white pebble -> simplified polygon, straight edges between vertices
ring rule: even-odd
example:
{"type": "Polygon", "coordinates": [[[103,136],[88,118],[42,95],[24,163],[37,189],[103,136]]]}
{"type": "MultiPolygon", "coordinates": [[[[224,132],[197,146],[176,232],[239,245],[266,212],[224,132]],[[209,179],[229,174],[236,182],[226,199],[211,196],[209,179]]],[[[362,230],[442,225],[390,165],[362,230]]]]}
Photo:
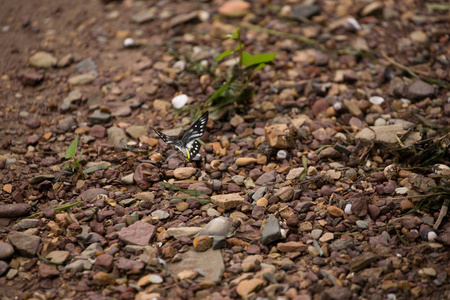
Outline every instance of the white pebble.
{"type": "Polygon", "coordinates": [[[172,99],[172,103],[174,107],[174,108],[179,109],[185,106],[185,105],[188,101],[189,100],[187,95],[185,94],[181,94],[179,95],[178,95],[172,99]]]}
{"type": "Polygon", "coordinates": [[[184,71],[185,70],[186,62],[182,60],[178,60],[180,61],[175,62],[173,66],[173,68],[178,69],[181,71],[184,71]]]}
{"type": "Polygon", "coordinates": [[[352,209],[351,211],[352,204],[347,204],[345,207],[344,212],[348,215],[352,214],[352,209]]]}
{"type": "Polygon", "coordinates": [[[361,27],[357,20],[354,20],[356,19],[350,17],[346,19],[346,24],[345,22],[346,27],[348,27],[356,31],[357,31],[361,30],[361,27]]]}
{"type": "Polygon", "coordinates": [[[124,47],[131,47],[135,45],[135,42],[133,38],[126,38],[123,43],[124,47]]]}
{"type": "Polygon", "coordinates": [[[284,150],[279,150],[277,153],[277,158],[280,160],[286,159],[287,155],[287,152],[284,150]]]}
{"type": "Polygon", "coordinates": [[[383,97],[377,96],[373,96],[369,98],[369,102],[375,105],[380,105],[385,102],[385,99],[383,97]]]}
{"type": "Polygon", "coordinates": [[[436,232],[432,231],[431,230],[428,234],[428,241],[432,242],[436,240],[437,236],[436,232]]]}

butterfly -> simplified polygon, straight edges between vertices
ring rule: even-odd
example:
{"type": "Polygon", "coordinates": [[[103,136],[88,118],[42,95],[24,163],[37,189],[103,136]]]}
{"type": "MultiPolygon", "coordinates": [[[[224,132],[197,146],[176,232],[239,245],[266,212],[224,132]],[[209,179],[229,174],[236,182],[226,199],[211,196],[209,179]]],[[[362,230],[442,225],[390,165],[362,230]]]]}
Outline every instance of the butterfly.
{"type": "Polygon", "coordinates": [[[178,152],[182,154],[187,161],[189,161],[199,152],[201,145],[198,139],[203,136],[205,131],[208,118],[208,112],[205,112],[186,132],[181,139],[176,139],[172,138],[153,128],[152,128],[155,132],[163,141],[169,145],[173,145],[178,152]]]}

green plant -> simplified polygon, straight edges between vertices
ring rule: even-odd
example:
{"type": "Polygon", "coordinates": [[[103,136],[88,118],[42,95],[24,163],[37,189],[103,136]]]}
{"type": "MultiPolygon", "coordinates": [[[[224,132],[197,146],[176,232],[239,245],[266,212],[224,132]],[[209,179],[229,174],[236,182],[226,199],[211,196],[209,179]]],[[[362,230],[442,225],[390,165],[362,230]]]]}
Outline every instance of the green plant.
{"type": "Polygon", "coordinates": [[[226,57],[233,55],[238,61],[238,71],[231,71],[229,77],[209,99],[208,104],[212,109],[212,113],[217,115],[219,112],[224,113],[230,109],[232,109],[234,104],[244,104],[250,99],[253,94],[253,88],[250,84],[253,72],[261,69],[266,65],[272,63],[277,53],[265,53],[253,55],[243,50],[245,46],[242,42],[241,37],[241,31],[239,27],[233,35],[228,35],[227,37],[237,42],[237,46],[232,50],[227,50],[223,52],[216,58],[216,62],[218,62],[226,57]]]}
{"type": "Polygon", "coordinates": [[[79,156],[77,160],[75,157],[77,152],[78,143],[78,139],[79,137],[77,134],[75,138],[66,150],[65,155],[65,159],[71,159],[65,163],[62,168],[62,172],[70,166],[71,166],[72,172],[73,172],[77,171],[79,175],[83,178],[84,178],[84,174],[80,164],[82,153],[82,149],[79,156]]]}

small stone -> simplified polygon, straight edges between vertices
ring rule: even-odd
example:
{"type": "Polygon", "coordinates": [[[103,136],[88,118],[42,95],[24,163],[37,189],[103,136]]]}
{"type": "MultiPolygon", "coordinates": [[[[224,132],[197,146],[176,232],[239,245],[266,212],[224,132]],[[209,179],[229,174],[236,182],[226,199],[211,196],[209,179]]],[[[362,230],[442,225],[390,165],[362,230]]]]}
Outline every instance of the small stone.
{"type": "Polygon", "coordinates": [[[240,204],[245,202],[244,198],[240,196],[240,195],[236,193],[231,193],[233,194],[227,194],[215,195],[211,197],[211,202],[216,205],[226,210],[228,210],[232,208],[234,208],[240,204]]]}
{"type": "Polygon", "coordinates": [[[147,128],[143,126],[132,125],[126,129],[126,133],[134,139],[138,139],[143,136],[146,136],[147,132],[147,128]]]}
{"type": "Polygon", "coordinates": [[[128,143],[128,139],[123,129],[116,127],[111,127],[107,129],[108,143],[121,148],[126,147],[127,143],[128,143]]]}
{"type": "Polygon", "coordinates": [[[167,229],[167,233],[169,236],[173,236],[176,240],[177,239],[184,237],[192,237],[199,233],[203,228],[199,227],[179,227],[177,228],[171,228],[167,229]]]}
{"type": "Polygon", "coordinates": [[[357,272],[366,268],[370,267],[370,265],[376,261],[377,261],[377,258],[375,254],[370,252],[367,252],[357,257],[353,258],[350,264],[350,270],[353,272],[357,272]]]}
{"type": "Polygon", "coordinates": [[[88,116],[89,120],[93,123],[97,124],[101,123],[105,123],[109,122],[111,118],[111,114],[104,112],[98,109],[95,109],[93,113],[88,116]]]}
{"type": "Polygon", "coordinates": [[[6,262],[2,260],[0,260],[0,276],[4,276],[6,273],[7,275],[7,273],[10,268],[9,264],[6,262]]]}
{"type": "Polygon", "coordinates": [[[145,10],[139,12],[132,16],[132,21],[139,24],[142,24],[149,21],[153,20],[155,17],[155,13],[154,11],[149,9],[145,9],[145,10]]]}
{"type": "Polygon", "coordinates": [[[219,7],[218,12],[223,15],[232,17],[236,17],[244,15],[247,13],[250,7],[250,3],[240,0],[236,0],[232,1],[227,1],[219,7]]]}
{"type": "Polygon", "coordinates": [[[283,237],[279,223],[278,219],[272,216],[266,220],[266,221],[262,228],[261,238],[261,242],[263,245],[267,245],[271,243],[281,239],[283,237]]]}
{"type": "Polygon", "coordinates": [[[19,232],[11,232],[8,236],[8,240],[19,254],[26,257],[33,257],[36,255],[41,239],[40,237],[32,235],[19,232]]]}
{"type": "Polygon", "coordinates": [[[352,297],[352,293],[350,289],[346,287],[339,286],[335,286],[331,288],[326,288],[321,294],[321,295],[320,299],[335,300],[340,300],[351,299],[352,297]]]}
{"type": "Polygon", "coordinates": [[[268,203],[268,200],[265,198],[263,197],[261,198],[256,201],[256,205],[259,206],[267,207],[268,203]]]}
{"type": "Polygon", "coordinates": [[[333,216],[336,217],[342,217],[344,215],[344,211],[341,209],[335,206],[328,206],[327,209],[328,213],[333,216]]]}
{"type": "Polygon", "coordinates": [[[304,171],[304,168],[302,167],[298,168],[295,168],[290,170],[286,177],[287,180],[291,180],[299,178],[304,171]]]}
{"type": "Polygon", "coordinates": [[[165,220],[169,218],[170,216],[170,214],[166,211],[160,210],[156,210],[150,214],[152,215],[150,216],[157,218],[159,220],[165,220]]]}
{"type": "Polygon", "coordinates": [[[313,229],[311,232],[311,237],[316,240],[318,240],[321,236],[323,232],[323,230],[319,229],[313,229]]]}
{"type": "Polygon", "coordinates": [[[348,249],[353,249],[355,248],[355,244],[353,240],[353,239],[348,238],[346,239],[340,239],[335,241],[330,245],[330,249],[333,251],[338,251],[348,249]]]}
{"type": "Polygon", "coordinates": [[[303,252],[307,250],[308,249],[308,245],[304,244],[301,242],[289,241],[291,242],[282,243],[278,243],[277,245],[277,249],[281,252],[287,253],[288,252],[303,252]]]}
{"type": "Polygon", "coordinates": [[[61,264],[63,263],[69,258],[70,254],[68,251],[53,251],[48,254],[47,253],[46,259],[53,263],[57,264],[61,264]]]}
{"type": "Polygon", "coordinates": [[[275,182],[276,177],[277,173],[275,170],[264,173],[255,181],[256,186],[257,185],[263,185],[267,183],[275,182]]]}
{"type": "Polygon", "coordinates": [[[433,86],[429,84],[422,81],[417,81],[408,87],[408,94],[409,98],[413,101],[419,101],[428,97],[433,97],[435,92],[433,86]]]}
{"type": "Polygon", "coordinates": [[[44,279],[47,278],[58,276],[60,275],[60,273],[57,268],[56,265],[51,265],[44,263],[40,262],[42,263],[39,266],[39,277],[44,278],[44,279]]]}
{"type": "Polygon", "coordinates": [[[130,185],[134,184],[134,178],[133,180],[134,173],[132,173],[130,174],[125,176],[121,178],[121,182],[125,184],[130,185]]]}
{"type": "Polygon", "coordinates": [[[116,282],[116,281],[112,276],[105,272],[101,271],[93,275],[93,282],[98,286],[114,285],[116,282]]]}
{"type": "Polygon", "coordinates": [[[409,200],[405,199],[400,202],[400,210],[402,211],[406,211],[411,209],[414,208],[414,204],[409,200]]]}
{"type": "Polygon", "coordinates": [[[362,220],[357,220],[356,223],[357,227],[361,229],[366,229],[370,226],[369,225],[366,221],[362,220]]]}
{"type": "Polygon", "coordinates": [[[13,228],[14,230],[25,229],[34,228],[38,225],[39,221],[38,219],[24,219],[20,221],[18,222],[20,223],[15,224],[13,228]]]}
{"type": "Polygon", "coordinates": [[[257,158],[245,157],[241,157],[236,159],[236,165],[240,167],[245,166],[252,164],[255,164],[257,160],[255,159],[257,158]]]}
{"type": "Polygon", "coordinates": [[[191,167],[182,167],[175,169],[173,173],[175,178],[178,179],[182,180],[187,179],[196,174],[197,172],[197,170],[195,168],[191,167]]]}
{"type": "Polygon", "coordinates": [[[200,236],[226,236],[230,234],[231,228],[231,222],[229,218],[218,217],[220,218],[215,218],[210,221],[197,235],[200,236]]]}
{"type": "Polygon", "coordinates": [[[97,75],[93,73],[85,73],[87,74],[82,74],[73,76],[68,79],[68,83],[73,86],[81,85],[85,85],[93,82],[97,77],[97,75]]]}
{"type": "Polygon", "coordinates": [[[39,128],[41,124],[40,120],[39,120],[36,118],[29,118],[27,121],[27,126],[28,126],[33,129],[35,129],[39,128]]]}
{"type": "Polygon", "coordinates": [[[386,100],[382,97],[378,96],[372,96],[369,98],[369,102],[375,105],[382,105],[385,101],[386,100]]]}
{"type": "Polygon", "coordinates": [[[0,205],[0,218],[16,218],[26,216],[30,213],[31,207],[29,204],[25,203],[20,203],[16,204],[6,204],[0,205]]]}
{"type": "Polygon", "coordinates": [[[306,19],[310,18],[320,13],[320,6],[316,4],[308,5],[310,4],[301,4],[293,7],[291,17],[296,20],[303,22],[305,18],[306,19]]]}
{"type": "Polygon", "coordinates": [[[279,150],[277,153],[277,159],[279,160],[283,160],[287,158],[287,152],[284,150],[279,150]]]}
{"type": "Polygon", "coordinates": [[[129,226],[122,229],[119,233],[119,239],[126,244],[135,245],[146,246],[150,241],[155,234],[156,228],[152,225],[146,222],[142,221],[138,221],[133,224],[129,226]]]}
{"type": "Polygon", "coordinates": [[[0,242],[0,261],[2,260],[6,260],[10,258],[14,255],[14,249],[12,245],[8,243],[0,242]]]}
{"type": "Polygon", "coordinates": [[[199,252],[203,252],[210,248],[211,247],[213,242],[213,238],[208,236],[204,236],[204,235],[202,236],[198,236],[194,238],[193,243],[194,249],[199,252]]]}
{"type": "Polygon", "coordinates": [[[50,68],[56,65],[57,61],[57,59],[51,54],[47,52],[39,51],[30,57],[29,62],[31,66],[38,68],[50,68]]]}
{"type": "Polygon", "coordinates": [[[318,240],[321,242],[328,242],[334,239],[334,234],[330,232],[327,232],[323,234],[323,236],[318,240]]]}
{"type": "Polygon", "coordinates": [[[175,109],[180,109],[185,106],[185,105],[188,101],[189,100],[188,96],[184,94],[179,94],[181,95],[178,95],[172,99],[172,105],[173,105],[175,109]]]}
{"type": "Polygon", "coordinates": [[[262,288],[265,284],[265,280],[258,278],[253,278],[255,279],[243,280],[238,283],[236,290],[237,294],[243,298],[247,298],[247,297],[250,293],[255,292],[262,288]]]}
{"type": "Polygon", "coordinates": [[[291,187],[283,187],[279,189],[279,191],[274,195],[278,197],[279,197],[281,201],[287,202],[291,200],[293,198],[294,194],[294,189],[291,187]]]}

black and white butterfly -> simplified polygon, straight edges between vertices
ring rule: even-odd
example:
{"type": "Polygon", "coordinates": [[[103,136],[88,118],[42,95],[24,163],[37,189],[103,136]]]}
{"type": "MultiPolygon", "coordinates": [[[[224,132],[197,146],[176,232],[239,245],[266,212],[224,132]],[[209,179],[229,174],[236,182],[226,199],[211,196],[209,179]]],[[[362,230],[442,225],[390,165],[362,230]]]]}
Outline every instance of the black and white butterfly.
{"type": "Polygon", "coordinates": [[[152,128],[155,132],[163,141],[169,145],[173,145],[177,151],[183,155],[188,162],[199,152],[201,145],[197,139],[203,136],[205,131],[208,118],[208,112],[205,112],[186,132],[181,139],[176,139],[172,138],[153,128],[152,128]]]}

